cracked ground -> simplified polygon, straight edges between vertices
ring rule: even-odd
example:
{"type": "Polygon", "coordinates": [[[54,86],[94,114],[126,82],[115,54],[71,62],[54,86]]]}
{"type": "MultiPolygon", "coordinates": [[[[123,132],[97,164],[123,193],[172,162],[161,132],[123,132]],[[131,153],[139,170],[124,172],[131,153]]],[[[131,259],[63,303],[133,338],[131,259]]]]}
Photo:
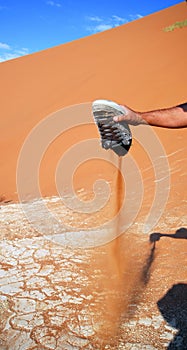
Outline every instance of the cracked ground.
{"type": "MultiPolygon", "coordinates": [[[[9,204],[1,207],[0,279],[0,350],[39,350],[52,349],[56,350],[101,349],[128,349],[132,350],[143,349],[149,350],[160,349],[187,349],[187,286],[186,253],[187,241],[183,239],[175,239],[164,237],[154,244],[149,242],[149,237],[141,233],[141,226],[137,222],[123,235],[109,243],[95,248],[84,248],[70,247],[52,240],[35,231],[27,221],[18,204],[9,204]]],[[[174,224],[184,226],[186,218],[181,218],[179,223],[178,216],[171,212],[171,216],[163,219],[159,222],[158,230],[172,232],[174,224]]]]}

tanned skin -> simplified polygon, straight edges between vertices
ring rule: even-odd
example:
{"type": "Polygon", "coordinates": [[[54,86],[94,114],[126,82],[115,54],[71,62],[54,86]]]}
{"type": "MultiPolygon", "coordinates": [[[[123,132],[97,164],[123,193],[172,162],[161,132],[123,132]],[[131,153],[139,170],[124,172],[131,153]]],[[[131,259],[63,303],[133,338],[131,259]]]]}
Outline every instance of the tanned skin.
{"type": "Polygon", "coordinates": [[[187,103],[181,105],[167,109],[165,109],[153,111],[143,113],[134,111],[128,107],[127,106],[123,106],[125,110],[125,114],[121,116],[116,116],[114,117],[114,121],[116,122],[124,120],[129,124],[134,125],[150,125],[159,127],[170,128],[183,128],[187,127],[187,103]]]}

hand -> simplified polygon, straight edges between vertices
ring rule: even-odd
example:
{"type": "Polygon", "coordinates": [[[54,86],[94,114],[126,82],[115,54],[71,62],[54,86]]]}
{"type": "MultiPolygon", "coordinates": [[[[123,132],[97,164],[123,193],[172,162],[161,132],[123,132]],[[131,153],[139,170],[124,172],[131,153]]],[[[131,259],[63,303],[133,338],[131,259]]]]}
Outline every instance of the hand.
{"type": "Polygon", "coordinates": [[[160,240],[161,234],[156,232],[149,235],[151,236],[149,238],[151,243],[155,242],[160,240]]]}
{"type": "Polygon", "coordinates": [[[147,124],[143,118],[141,117],[140,113],[135,112],[129,108],[123,105],[124,115],[122,115],[116,116],[112,119],[116,122],[124,121],[131,125],[134,125],[147,124]]]}

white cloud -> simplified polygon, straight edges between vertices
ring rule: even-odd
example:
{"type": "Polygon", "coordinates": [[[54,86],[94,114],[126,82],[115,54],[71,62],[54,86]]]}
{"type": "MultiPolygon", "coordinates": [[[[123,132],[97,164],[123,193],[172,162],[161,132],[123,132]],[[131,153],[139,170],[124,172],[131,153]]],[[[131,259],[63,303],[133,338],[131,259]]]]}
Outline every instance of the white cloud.
{"type": "Polygon", "coordinates": [[[10,50],[11,49],[10,46],[6,43],[4,43],[0,42],[0,49],[10,50]]]}
{"type": "Polygon", "coordinates": [[[132,21],[142,18],[143,16],[139,14],[135,14],[133,15],[129,15],[130,20],[132,21]]]}
{"type": "Polygon", "coordinates": [[[17,54],[22,55],[27,55],[29,52],[28,48],[21,48],[23,49],[15,50],[16,55],[17,54]]]}
{"type": "Polygon", "coordinates": [[[1,55],[0,53],[0,62],[2,62],[13,59],[19,57],[17,54],[9,53],[5,53],[1,55]]]}
{"type": "Polygon", "coordinates": [[[142,15],[138,14],[131,15],[131,14],[125,18],[117,15],[113,15],[110,17],[106,18],[102,18],[98,16],[87,16],[86,19],[87,22],[91,22],[91,24],[86,26],[86,30],[92,33],[95,33],[107,30],[113,28],[140,18],[143,17],[142,15]],[[99,25],[98,23],[99,21],[99,25]]]}
{"type": "Polygon", "coordinates": [[[29,54],[29,49],[27,48],[22,48],[18,49],[12,48],[7,44],[6,43],[7,47],[5,48],[0,45],[0,62],[6,61],[9,60],[23,56],[29,54]]]}
{"type": "Polygon", "coordinates": [[[97,32],[99,32],[107,30],[112,28],[113,26],[109,24],[103,24],[105,23],[101,24],[100,24],[94,27],[94,31],[97,32]]]}
{"type": "Polygon", "coordinates": [[[114,15],[112,17],[115,21],[124,23],[126,20],[124,18],[114,15]]]}
{"type": "Polygon", "coordinates": [[[50,2],[50,0],[46,2],[46,4],[52,6],[61,8],[59,7],[63,6],[59,3],[51,0],[50,2]]]}
{"type": "Polygon", "coordinates": [[[102,18],[97,16],[89,16],[85,18],[87,18],[87,20],[88,20],[96,22],[101,22],[102,20],[102,18]]]}

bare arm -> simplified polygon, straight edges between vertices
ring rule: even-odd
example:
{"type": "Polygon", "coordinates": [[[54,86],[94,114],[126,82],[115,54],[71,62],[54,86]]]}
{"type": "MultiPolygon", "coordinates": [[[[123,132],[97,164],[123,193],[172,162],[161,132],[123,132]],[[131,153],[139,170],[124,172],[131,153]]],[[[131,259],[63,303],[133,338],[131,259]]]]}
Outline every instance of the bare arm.
{"type": "Polygon", "coordinates": [[[160,110],[147,112],[143,113],[133,111],[127,107],[125,105],[124,108],[125,114],[122,116],[113,117],[115,121],[119,121],[124,120],[133,125],[148,124],[154,126],[156,126],[168,128],[182,128],[187,127],[187,103],[185,103],[185,104],[174,107],[167,109],[160,110]]]}

